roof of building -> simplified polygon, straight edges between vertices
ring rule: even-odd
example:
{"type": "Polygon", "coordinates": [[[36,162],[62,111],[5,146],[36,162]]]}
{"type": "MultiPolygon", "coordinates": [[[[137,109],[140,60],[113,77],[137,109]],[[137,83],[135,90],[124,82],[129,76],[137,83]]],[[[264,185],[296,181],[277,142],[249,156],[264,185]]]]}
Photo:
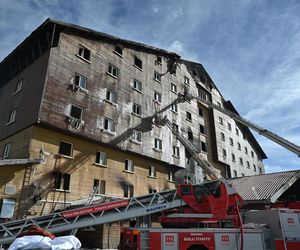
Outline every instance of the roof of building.
{"type": "Polygon", "coordinates": [[[257,203],[267,203],[274,202],[290,187],[300,178],[300,170],[292,170],[294,171],[289,171],[258,175],[241,177],[228,180],[228,182],[232,184],[236,189],[239,195],[247,202],[252,203],[250,202],[257,203]]]}

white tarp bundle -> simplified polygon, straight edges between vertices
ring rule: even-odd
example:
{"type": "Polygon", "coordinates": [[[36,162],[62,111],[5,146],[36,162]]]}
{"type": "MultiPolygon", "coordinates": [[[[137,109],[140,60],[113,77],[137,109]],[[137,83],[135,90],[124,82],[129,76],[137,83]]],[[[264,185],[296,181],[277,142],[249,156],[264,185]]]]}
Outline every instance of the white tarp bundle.
{"type": "Polygon", "coordinates": [[[46,237],[38,235],[33,235],[35,236],[25,236],[18,238],[12,243],[8,249],[9,250],[32,250],[36,249],[45,250],[65,250],[78,249],[82,246],[81,245],[80,241],[74,236],[63,236],[54,238],[53,240],[48,237],[46,237]]]}

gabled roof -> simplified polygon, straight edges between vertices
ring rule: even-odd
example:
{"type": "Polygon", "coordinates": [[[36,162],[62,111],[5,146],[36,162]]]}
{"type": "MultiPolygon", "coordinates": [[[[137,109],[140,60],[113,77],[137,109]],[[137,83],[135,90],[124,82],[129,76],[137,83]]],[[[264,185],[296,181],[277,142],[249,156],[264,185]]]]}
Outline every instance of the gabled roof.
{"type": "Polygon", "coordinates": [[[280,172],[274,173],[251,176],[247,176],[228,180],[228,182],[232,184],[236,189],[238,193],[246,202],[253,203],[267,203],[274,202],[290,187],[300,178],[300,170],[294,170],[292,171],[280,172]]]}

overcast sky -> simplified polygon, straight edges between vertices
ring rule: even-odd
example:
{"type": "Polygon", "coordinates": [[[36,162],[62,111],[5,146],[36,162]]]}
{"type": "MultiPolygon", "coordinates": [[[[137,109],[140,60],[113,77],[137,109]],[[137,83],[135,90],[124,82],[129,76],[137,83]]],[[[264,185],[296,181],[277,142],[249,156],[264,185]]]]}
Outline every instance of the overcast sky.
{"type": "MultiPolygon", "coordinates": [[[[183,58],[202,63],[225,98],[231,100],[241,115],[295,143],[300,146],[300,1],[278,0],[263,1],[237,0],[194,0],[171,0],[167,1],[159,0],[140,1],[136,0],[88,0],[31,0],[0,0],[0,62],[5,57],[48,17],[55,19],[80,25],[99,31],[173,51],[179,53],[183,58]]],[[[285,149],[253,132],[269,159],[264,161],[267,172],[296,169],[300,167],[300,158],[285,149]]]]}

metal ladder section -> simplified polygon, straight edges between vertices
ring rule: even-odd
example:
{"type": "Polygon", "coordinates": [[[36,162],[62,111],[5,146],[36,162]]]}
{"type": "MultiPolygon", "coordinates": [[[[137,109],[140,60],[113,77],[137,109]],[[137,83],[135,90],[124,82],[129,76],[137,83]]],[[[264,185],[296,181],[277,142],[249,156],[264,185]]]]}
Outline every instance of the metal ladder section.
{"type": "Polygon", "coordinates": [[[82,207],[78,209],[64,211],[38,217],[26,219],[0,224],[0,244],[9,244],[16,238],[18,234],[24,230],[28,229],[31,225],[35,225],[44,229],[50,232],[55,233],[66,231],[70,231],[74,229],[107,223],[110,223],[151,214],[185,205],[186,203],[176,196],[176,189],[172,190],[168,190],[138,197],[133,197],[129,199],[100,204],[98,205],[82,207]]]}
{"type": "Polygon", "coordinates": [[[218,171],[199,153],[198,154],[198,149],[187,139],[183,136],[175,129],[170,121],[165,116],[164,119],[165,124],[172,132],[178,139],[188,151],[194,159],[202,168],[207,175],[212,179],[224,179],[218,171]]]}
{"type": "Polygon", "coordinates": [[[261,127],[250,121],[242,117],[235,113],[225,109],[206,100],[198,96],[187,95],[187,98],[191,99],[195,99],[207,105],[211,108],[215,109],[222,113],[227,115],[237,122],[250,128],[269,139],[287,149],[296,154],[300,157],[300,147],[297,145],[266,129],[261,127]]]}

